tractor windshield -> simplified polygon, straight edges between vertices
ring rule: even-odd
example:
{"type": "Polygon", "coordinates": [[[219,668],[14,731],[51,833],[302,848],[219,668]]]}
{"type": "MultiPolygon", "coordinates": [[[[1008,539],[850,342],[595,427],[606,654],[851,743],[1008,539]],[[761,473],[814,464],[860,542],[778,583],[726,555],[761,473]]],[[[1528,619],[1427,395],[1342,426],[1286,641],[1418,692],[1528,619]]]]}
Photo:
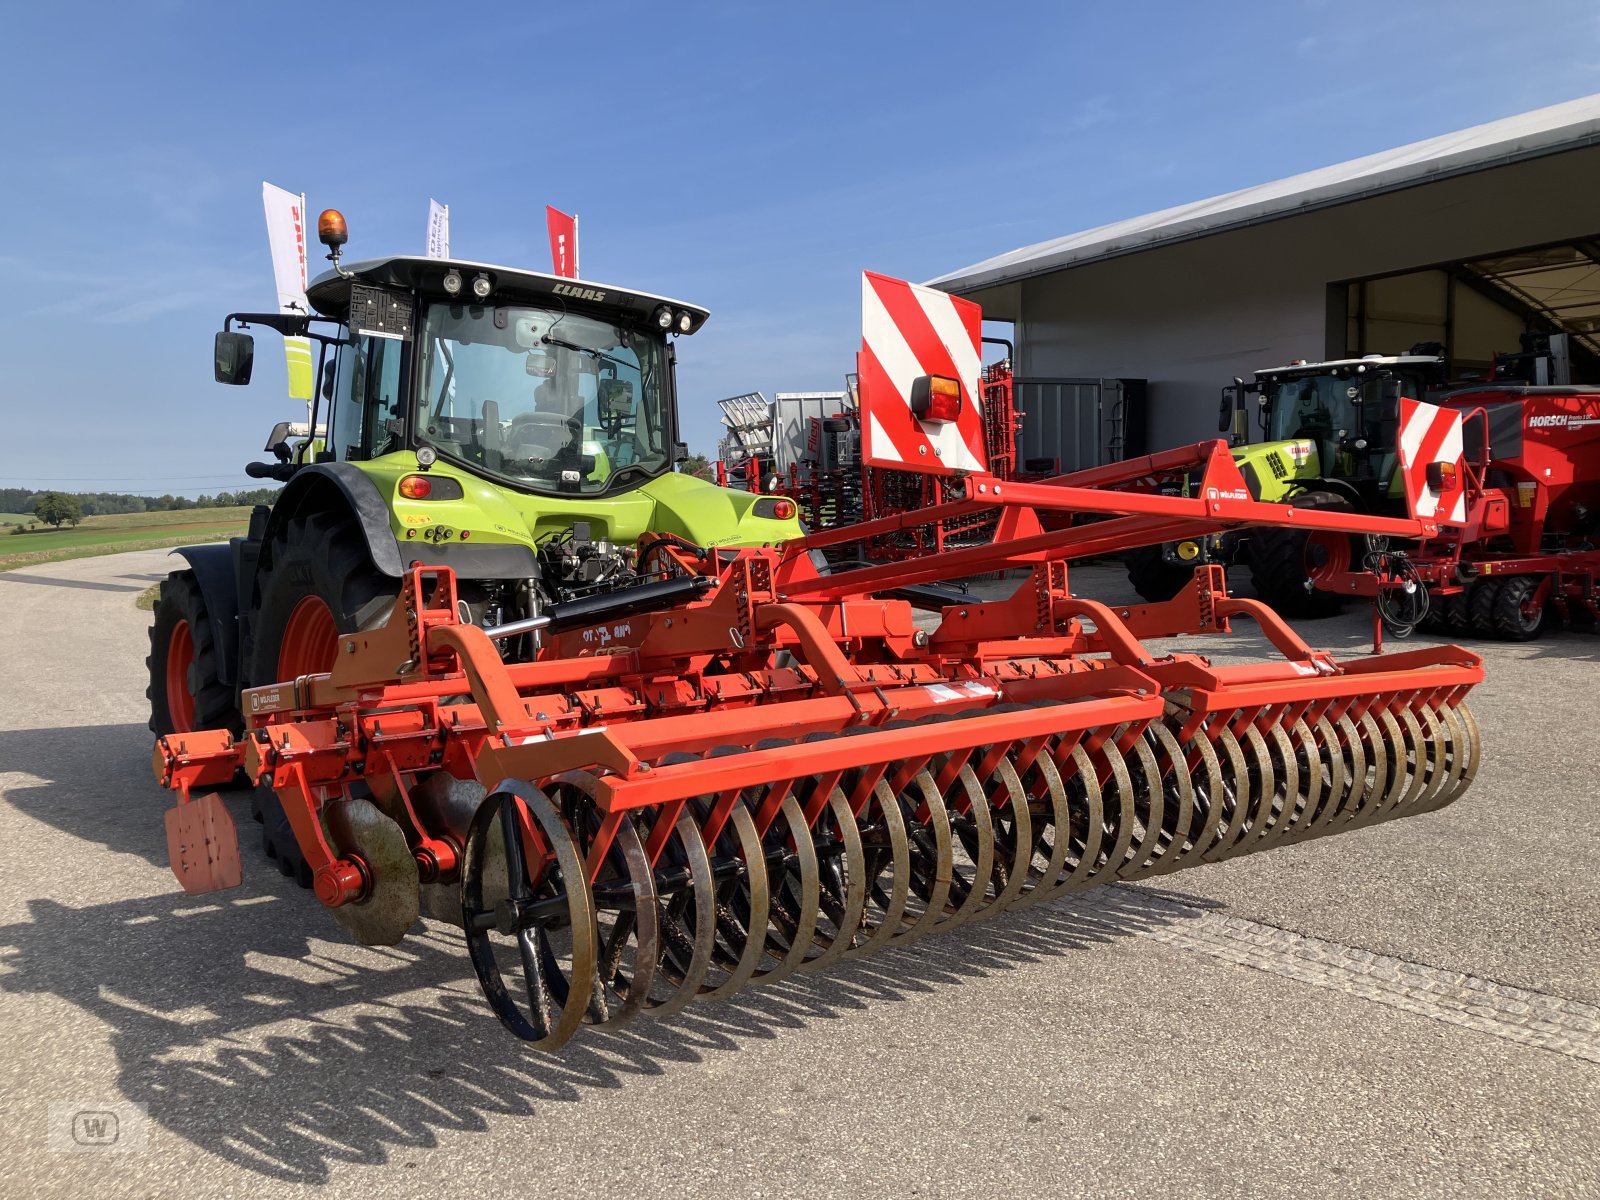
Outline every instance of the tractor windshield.
{"type": "Polygon", "coordinates": [[[1303,439],[1316,440],[1326,453],[1343,436],[1355,436],[1361,428],[1362,415],[1359,401],[1378,402],[1381,398],[1380,377],[1374,374],[1368,379],[1344,372],[1274,379],[1263,389],[1263,397],[1270,406],[1269,441],[1303,439]]]}
{"type": "Polygon", "coordinates": [[[419,341],[421,390],[416,439],[458,462],[521,487],[568,494],[605,492],[617,475],[633,467],[642,481],[671,465],[664,339],[587,316],[530,306],[485,306],[436,304],[429,307],[419,341]]]}

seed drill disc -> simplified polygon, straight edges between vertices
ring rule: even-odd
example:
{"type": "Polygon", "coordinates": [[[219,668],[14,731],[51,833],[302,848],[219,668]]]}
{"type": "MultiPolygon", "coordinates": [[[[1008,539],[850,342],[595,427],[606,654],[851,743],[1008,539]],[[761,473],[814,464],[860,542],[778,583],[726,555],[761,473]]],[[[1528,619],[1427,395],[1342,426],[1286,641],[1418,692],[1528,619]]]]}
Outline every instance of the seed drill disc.
{"type": "MultiPolygon", "coordinates": [[[[438,770],[412,789],[410,797],[424,828],[448,830],[459,846],[464,846],[471,821],[486,794],[483,785],[475,780],[461,780],[444,770],[438,770]]],[[[460,880],[430,883],[421,885],[420,908],[422,915],[460,927],[461,921],[462,901],[460,880]]],[[[491,878],[497,891],[494,902],[504,898],[504,869],[502,865],[491,878]]],[[[503,843],[499,857],[503,863],[503,843]]]]}
{"type": "Polygon", "coordinates": [[[372,880],[371,894],[365,899],[332,908],[332,915],[360,945],[394,945],[400,942],[419,917],[419,878],[416,864],[401,827],[364,798],[333,801],[323,809],[324,828],[330,840],[342,855],[359,856],[366,864],[372,880]]]}

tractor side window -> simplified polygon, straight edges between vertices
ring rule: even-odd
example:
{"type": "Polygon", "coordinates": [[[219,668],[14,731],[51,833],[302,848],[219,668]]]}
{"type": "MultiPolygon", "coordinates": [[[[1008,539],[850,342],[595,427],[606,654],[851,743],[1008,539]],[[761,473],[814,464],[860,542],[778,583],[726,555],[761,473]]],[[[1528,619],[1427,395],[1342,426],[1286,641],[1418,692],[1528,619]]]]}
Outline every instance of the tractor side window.
{"type": "Polygon", "coordinates": [[[361,413],[365,387],[366,365],[364,343],[353,339],[339,348],[337,362],[332,416],[328,437],[328,446],[341,462],[360,457],[361,413]]]}
{"type": "Polygon", "coordinates": [[[346,343],[339,350],[329,445],[340,461],[359,461],[386,453],[400,445],[399,421],[402,416],[401,377],[403,343],[389,338],[367,337],[346,343]]]}

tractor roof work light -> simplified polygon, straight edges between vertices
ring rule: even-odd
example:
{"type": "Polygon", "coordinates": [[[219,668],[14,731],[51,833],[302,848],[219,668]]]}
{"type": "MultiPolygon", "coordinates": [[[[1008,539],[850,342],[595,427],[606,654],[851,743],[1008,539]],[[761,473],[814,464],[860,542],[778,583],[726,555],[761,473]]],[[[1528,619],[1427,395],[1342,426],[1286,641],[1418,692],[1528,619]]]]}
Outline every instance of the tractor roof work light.
{"type": "Polygon", "coordinates": [[[670,307],[663,305],[656,310],[653,317],[654,321],[661,329],[666,330],[672,328],[674,321],[674,315],[670,307]]]}
{"type": "Polygon", "coordinates": [[[472,279],[471,288],[474,297],[480,300],[486,299],[492,291],[493,283],[488,275],[480,272],[472,279]]]}
{"type": "Polygon", "coordinates": [[[444,275],[442,282],[443,290],[452,297],[458,296],[463,289],[463,280],[461,274],[457,271],[452,269],[444,275]]]}

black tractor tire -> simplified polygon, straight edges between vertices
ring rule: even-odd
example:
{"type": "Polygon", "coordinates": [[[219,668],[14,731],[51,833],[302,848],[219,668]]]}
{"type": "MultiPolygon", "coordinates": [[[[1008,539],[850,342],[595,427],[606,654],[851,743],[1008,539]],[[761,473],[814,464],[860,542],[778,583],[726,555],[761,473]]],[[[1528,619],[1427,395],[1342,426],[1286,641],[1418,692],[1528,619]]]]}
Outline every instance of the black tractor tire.
{"type": "Polygon", "coordinates": [[[1465,606],[1467,629],[1474,635],[1487,638],[1497,636],[1495,614],[1502,579],[1489,578],[1475,581],[1469,586],[1465,606]]]}
{"type": "MultiPolygon", "coordinates": [[[[1258,597],[1283,616],[1297,618],[1318,618],[1336,615],[1343,608],[1343,598],[1339,595],[1308,588],[1309,576],[1308,559],[1311,531],[1289,527],[1262,527],[1252,530],[1250,545],[1251,581],[1258,597]]],[[[1346,497],[1331,492],[1311,491],[1293,496],[1284,503],[1299,509],[1353,511],[1353,506],[1346,497]]],[[[1352,545],[1349,554],[1351,563],[1358,566],[1361,558],[1352,545]]],[[[1324,537],[1345,537],[1348,541],[1348,535],[1328,534],[1324,537]]]]}
{"type": "Polygon", "coordinates": [[[1507,641],[1524,642],[1536,639],[1544,629],[1547,609],[1542,605],[1534,612],[1529,611],[1530,602],[1540,585],[1540,580],[1537,576],[1515,575],[1498,580],[1494,600],[1492,623],[1496,635],[1507,641]]]}
{"type": "Polygon", "coordinates": [[[1451,636],[1460,636],[1472,633],[1471,612],[1472,601],[1481,585],[1477,580],[1467,585],[1466,591],[1452,594],[1441,601],[1441,620],[1444,631],[1451,636]]]}
{"type": "Polygon", "coordinates": [[[381,573],[373,563],[363,534],[351,515],[334,512],[316,512],[295,516],[279,529],[264,547],[257,591],[259,601],[252,632],[249,660],[248,687],[285,681],[284,668],[291,675],[329,670],[337,652],[336,639],[327,647],[327,662],[308,661],[305,652],[290,655],[300,661],[283,663],[284,636],[302,602],[314,599],[326,607],[335,634],[349,634],[382,622],[399,591],[399,581],[381,573]]]}
{"type": "Polygon", "coordinates": [[[262,826],[262,845],[265,855],[274,863],[281,874],[293,878],[299,887],[309,889],[313,882],[313,874],[293,832],[278,796],[268,787],[263,786],[257,789],[252,798],[251,814],[262,826]]]}
{"type": "Polygon", "coordinates": [[[147,697],[150,703],[149,729],[157,736],[211,729],[226,729],[237,735],[242,731],[242,721],[232,687],[221,682],[219,675],[219,652],[204,599],[192,570],[172,571],[161,584],[150,632],[147,697]],[[168,663],[175,652],[188,658],[187,667],[180,663],[168,663]],[[180,674],[184,679],[182,695],[175,694],[180,674]]]}
{"type": "Polygon", "coordinates": [[[1162,545],[1135,548],[1124,553],[1123,559],[1130,585],[1146,602],[1159,603],[1173,599],[1192,579],[1195,568],[1170,562],[1164,558],[1162,545]]]}

